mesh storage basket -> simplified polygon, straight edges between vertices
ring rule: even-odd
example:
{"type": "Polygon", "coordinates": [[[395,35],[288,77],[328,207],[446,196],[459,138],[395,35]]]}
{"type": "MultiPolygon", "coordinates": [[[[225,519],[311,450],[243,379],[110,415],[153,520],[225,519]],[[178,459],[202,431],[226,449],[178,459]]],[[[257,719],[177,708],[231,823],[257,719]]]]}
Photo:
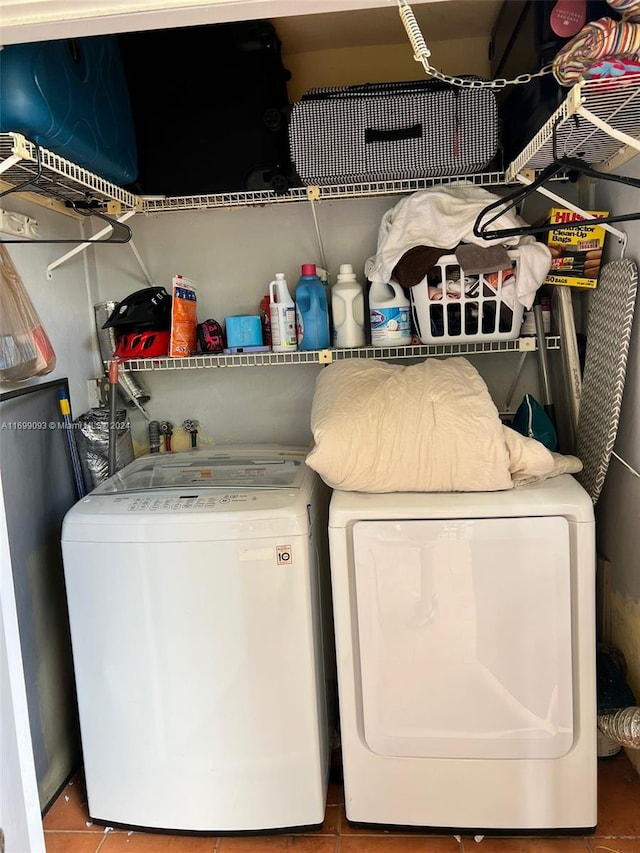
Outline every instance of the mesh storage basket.
{"type": "Polygon", "coordinates": [[[519,337],[523,316],[523,306],[516,300],[515,288],[518,272],[519,255],[516,249],[508,252],[512,267],[498,272],[466,275],[454,255],[443,255],[422,282],[411,288],[410,293],[413,320],[416,332],[422,343],[428,344],[447,343],[463,343],[487,341],[510,340],[519,337]]]}

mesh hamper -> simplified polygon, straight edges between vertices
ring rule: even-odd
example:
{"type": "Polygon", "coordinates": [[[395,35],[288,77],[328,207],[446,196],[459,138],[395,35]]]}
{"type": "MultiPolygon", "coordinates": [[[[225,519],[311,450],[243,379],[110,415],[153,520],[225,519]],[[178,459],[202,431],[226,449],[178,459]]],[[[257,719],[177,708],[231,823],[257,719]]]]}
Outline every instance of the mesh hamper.
{"type": "Polygon", "coordinates": [[[524,308],[515,298],[515,284],[518,272],[519,252],[511,249],[508,254],[512,264],[512,271],[465,275],[454,254],[442,256],[422,282],[410,289],[410,295],[413,321],[417,333],[422,343],[429,344],[511,340],[519,337],[524,308]]]}
{"type": "Polygon", "coordinates": [[[292,108],[289,129],[291,152],[298,176],[304,183],[327,184],[360,181],[390,180],[470,174],[484,170],[496,154],[498,139],[498,122],[495,96],[492,90],[463,88],[431,80],[310,89],[292,108]]]}

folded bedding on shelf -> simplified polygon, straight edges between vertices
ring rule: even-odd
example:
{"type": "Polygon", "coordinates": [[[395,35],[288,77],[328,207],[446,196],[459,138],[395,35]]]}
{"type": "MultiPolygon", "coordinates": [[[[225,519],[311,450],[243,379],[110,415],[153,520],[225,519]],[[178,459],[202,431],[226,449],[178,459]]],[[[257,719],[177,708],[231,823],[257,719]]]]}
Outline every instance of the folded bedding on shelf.
{"type": "MultiPolygon", "coordinates": [[[[466,358],[454,357],[446,359],[425,359],[422,363],[405,366],[374,360],[335,361],[318,375],[310,419],[315,445],[305,461],[330,487],[344,490],[382,493],[402,491],[449,492],[493,491],[510,489],[524,481],[532,481],[561,473],[558,460],[540,442],[523,436],[503,425],[483,379],[466,358]]],[[[580,467],[579,461],[570,456],[570,465],[580,467]]]]}
{"type": "Polygon", "coordinates": [[[555,78],[562,86],[570,86],[577,82],[591,67],[604,60],[611,59],[638,59],[640,55],[640,24],[628,20],[618,21],[604,17],[584,25],[581,31],[563,47],[554,58],[552,66],[555,78]]]}

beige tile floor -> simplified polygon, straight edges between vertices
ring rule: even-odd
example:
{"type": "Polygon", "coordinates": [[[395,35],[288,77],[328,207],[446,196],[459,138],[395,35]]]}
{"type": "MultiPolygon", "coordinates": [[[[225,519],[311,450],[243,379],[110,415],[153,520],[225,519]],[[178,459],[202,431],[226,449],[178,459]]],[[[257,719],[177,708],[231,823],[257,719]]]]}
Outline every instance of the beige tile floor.
{"type": "Polygon", "coordinates": [[[307,834],[263,836],[185,836],[113,829],[105,832],[106,828],[90,823],[82,778],[79,773],[65,786],[43,819],[47,853],[472,853],[609,853],[640,853],[640,778],[625,754],[621,753],[617,757],[599,762],[599,791],[598,822],[595,834],[585,837],[485,837],[479,844],[471,837],[438,836],[409,833],[370,831],[350,826],[345,817],[342,784],[330,784],[324,824],[321,829],[307,834]]]}

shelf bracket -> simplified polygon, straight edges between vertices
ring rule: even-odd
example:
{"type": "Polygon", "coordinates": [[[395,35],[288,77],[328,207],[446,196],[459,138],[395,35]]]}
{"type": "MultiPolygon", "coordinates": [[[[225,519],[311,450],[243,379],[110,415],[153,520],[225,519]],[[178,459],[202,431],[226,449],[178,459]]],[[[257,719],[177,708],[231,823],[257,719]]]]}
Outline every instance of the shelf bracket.
{"type": "Polygon", "coordinates": [[[11,148],[12,154],[0,163],[0,174],[1,174],[22,160],[31,160],[24,135],[15,133],[10,133],[13,143],[11,148]]]}
{"type": "MultiPolygon", "coordinates": [[[[93,236],[91,241],[81,242],[68,252],[48,265],[46,273],[48,279],[52,279],[52,271],[76,255],[84,251],[88,248],[96,243],[100,242],[101,238],[111,231],[112,226],[108,225],[93,236]]],[[[118,222],[123,223],[135,215],[136,210],[129,210],[117,218],[118,222]]]]}

